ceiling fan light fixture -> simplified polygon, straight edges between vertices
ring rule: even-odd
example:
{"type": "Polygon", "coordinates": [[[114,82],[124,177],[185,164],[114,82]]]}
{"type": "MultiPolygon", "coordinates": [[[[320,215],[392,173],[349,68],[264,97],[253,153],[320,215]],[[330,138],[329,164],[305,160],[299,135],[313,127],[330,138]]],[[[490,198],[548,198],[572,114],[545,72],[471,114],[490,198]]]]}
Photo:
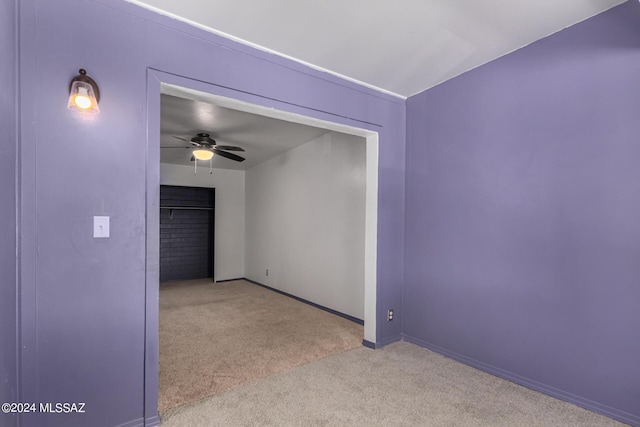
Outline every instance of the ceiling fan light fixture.
{"type": "Polygon", "coordinates": [[[202,160],[204,161],[209,160],[213,157],[214,153],[212,151],[205,149],[195,149],[197,150],[193,150],[193,156],[198,160],[202,160]]]}

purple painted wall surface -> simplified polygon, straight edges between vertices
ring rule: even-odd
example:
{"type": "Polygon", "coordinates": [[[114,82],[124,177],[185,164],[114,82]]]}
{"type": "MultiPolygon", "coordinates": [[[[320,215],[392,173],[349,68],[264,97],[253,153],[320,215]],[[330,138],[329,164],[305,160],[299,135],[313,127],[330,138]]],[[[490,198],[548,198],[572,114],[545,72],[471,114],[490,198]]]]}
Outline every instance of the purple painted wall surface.
{"type": "MultiPolygon", "coordinates": [[[[43,414],[23,416],[23,426],[131,426],[154,422],[156,407],[153,379],[145,383],[144,360],[157,362],[157,318],[145,317],[145,300],[157,305],[149,291],[154,284],[145,284],[146,270],[155,261],[145,258],[147,156],[159,141],[147,139],[147,99],[159,103],[159,83],[148,83],[157,76],[193,81],[194,88],[214,86],[221,91],[235,91],[266,105],[346,124],[380,131],[378,294],[378,342],[400,337],[401,321],[384,323],[386,306],[401,306],[403,272],[405,103],[399,100],[224,39],[117,0],[21,0],[20,34],[22,107],[21,112],[22,189],[21,242],[22,341],[22,401],[49,402],[86,402],[86,414],[69,415],[43,414]],[[82,66],[98,82],[101,92],[101,113],[92,121],[84,121],[66,108],[69,81],[82,66]],[[92,216],[111,216],[111,238],[92,239],[92,216]]],[[[157,135],[158,118],[152,110],[149,135],[157,135]]],[[[159,168],[150,156],[150,177],[159,168]]],[[[2,183],[3,199],[11,193],[2,183]]]]}
{"type": "MultiPolygon", "coordinates": [[[[17,126],[16,91],[17,75],[16,71],[17,49],[16,0],[0,1],[0,75],[0,194],[2,198],[0,205],[0,377],[0,403],[17,401],[17,336],[16,331],[17,319],[16,242],[16,156],[17,126]]],[[[16,415],[0,413],[0,426],[13,426],[17,419],[16,415]]]]}
{"type": "Polygon", "coordinates": [[[405,245],[404,335],[409,339],[482,368],[630,422],[640,423],[640,3],[631,1],[413,97],[407,101],[407,160],[405,245]]]}

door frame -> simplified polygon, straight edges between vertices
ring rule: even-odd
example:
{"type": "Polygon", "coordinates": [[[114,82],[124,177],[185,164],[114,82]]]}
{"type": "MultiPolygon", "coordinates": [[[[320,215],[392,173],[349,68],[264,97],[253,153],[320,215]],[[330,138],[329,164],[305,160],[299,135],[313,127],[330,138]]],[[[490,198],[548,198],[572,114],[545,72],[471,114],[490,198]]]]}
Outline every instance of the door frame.
{"type": "Polygon", "coordinates": [[[375,347],[377,332],[377,257],[378,235],[378,199],[379,125],[349,118],[222,86],[148,68],[147,73],[146,206],[145,329],[144,374],[144,417],[147,423],[159,421],[158,412],[158,385],[159,349],[158,345],[159,309],[159,198],[160,176],[160,106],[161,94],[188,94],[196,98],[206,95],[206,101],[224,107],[362,137],[366,140],[365,246],[364,257],[364,345],[375,347]]]}

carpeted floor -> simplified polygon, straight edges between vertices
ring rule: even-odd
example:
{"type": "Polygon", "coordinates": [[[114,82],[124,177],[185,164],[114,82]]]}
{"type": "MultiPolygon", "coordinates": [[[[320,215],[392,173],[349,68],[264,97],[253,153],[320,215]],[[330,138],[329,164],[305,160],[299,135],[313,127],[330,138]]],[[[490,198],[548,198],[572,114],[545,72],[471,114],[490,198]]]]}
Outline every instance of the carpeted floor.
{"type": "Polygon", "coordinates": [[[159,410],[162,415],[168,410],[261,378],[361,346],[363,335],[363,326],[242,280],[215,284],[209,279],[161,284],[160,288],[159,365],[159,410]]]}
{"type": "Polygon", "coordinates": [[[398,342],[378,350],[372,350],[362,347],[335,355],[282,373],[252,382],[165,414],[162,418],[164,427],[247,426],[516,426],[547,426],[614,427],[623,425],[602,416],[485,373],[406,342],[398,342]]]}

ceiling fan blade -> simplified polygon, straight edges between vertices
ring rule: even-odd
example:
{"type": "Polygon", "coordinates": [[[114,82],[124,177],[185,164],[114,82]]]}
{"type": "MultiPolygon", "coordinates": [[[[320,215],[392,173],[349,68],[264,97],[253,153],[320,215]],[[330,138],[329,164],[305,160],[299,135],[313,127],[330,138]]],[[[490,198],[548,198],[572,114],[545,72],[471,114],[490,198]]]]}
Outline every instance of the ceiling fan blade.
{"type": "Polygon", "coordinates": [[[216,154],[236,161],[241,162],[245,160],[245,158],[239,156],[234,154],[219,150],[215,148],[212,148],[212,151],[216,154]]]}
{"type": "Polygon", "coordinates": [[[172,135],[173,138],[187,142],[190,142],[190,140],[176,136],[172,135]]]}
{"type": "Polygon", "coordinates": [[[232,151],[245,151],[243,148],[235,146],[217,145],[214,147],[221,150],[232,151]]]}
{"type": "Polygon", "coordinates": [[[194,147],[184,146],[186,147],[178,146],[162,146],[159,148],[175,148],[186,149],[190,149],[191,147],[191,149],[194,147]]]}

